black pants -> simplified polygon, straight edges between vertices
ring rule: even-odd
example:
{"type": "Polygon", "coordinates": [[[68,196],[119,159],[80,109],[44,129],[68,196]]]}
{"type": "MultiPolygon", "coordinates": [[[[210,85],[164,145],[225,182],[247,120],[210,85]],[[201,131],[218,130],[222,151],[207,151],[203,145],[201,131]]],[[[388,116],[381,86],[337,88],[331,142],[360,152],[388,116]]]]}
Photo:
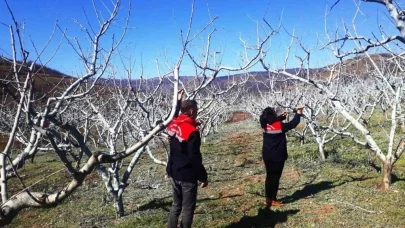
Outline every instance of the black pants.
{"type": "Polygon", "coordinates": [[[270,161],[264,160],[265,165],[266,169],[265,193],[266,197],[271,199],[272,200],[276,200],[277,198],[277,194],[280,180],[284,166],[285,161],[270,161]]]}
{"type": "Polygon", "coordinates": [[[193,220],[194,211],[196,206],[197,194],[197,182],[186,182],[178,181],[171,179],[173,191],[173,198],[174,198],[170,212],[167,227],[170,228],[177,228],[178,220],[181,212],[182,212],[182,216],[180,228],[190,228],[192,224],[193,220]]]}

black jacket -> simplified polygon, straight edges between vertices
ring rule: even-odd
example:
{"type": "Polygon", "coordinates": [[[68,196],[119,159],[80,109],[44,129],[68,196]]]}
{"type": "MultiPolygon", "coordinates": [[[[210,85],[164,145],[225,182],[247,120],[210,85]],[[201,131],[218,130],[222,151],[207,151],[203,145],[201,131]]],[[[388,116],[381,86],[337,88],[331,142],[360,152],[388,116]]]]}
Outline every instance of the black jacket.
{"type": "Polygon", "coordinates": [[[200,133],[196,127],[199,123],[185,115],[181,114],[168,125],[168,132],[170,136],[170,151],[168,163],[166,168],[167,174],[175,180],[189,182],[195,182],[198,180],[202,182],[207,181],[207,173],[202,163],[202,156],[200,151],[201,141],[200,133]]]}
{"type": "Polygon", "coordinates": [[[280,122],[282,121],[277,121],[269,125],[268,124],[266,129],[263,129],[263,139],[262,156],[264,160],[271,161],[284,161],[288,158],[287,147],[286,132],[294,128],[299,124],[300,120],[300,114],[295,114],[294,118],[290,122],[286,123],[280,122]]]}

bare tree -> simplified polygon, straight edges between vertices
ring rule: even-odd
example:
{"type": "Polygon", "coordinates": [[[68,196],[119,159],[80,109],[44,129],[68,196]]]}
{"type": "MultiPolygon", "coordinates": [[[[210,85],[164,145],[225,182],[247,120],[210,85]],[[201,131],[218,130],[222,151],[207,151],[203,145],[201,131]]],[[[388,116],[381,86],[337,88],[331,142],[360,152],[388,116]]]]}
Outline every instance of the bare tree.
{"type": "MultiPolygon", "coordinates": [[[[39,76],[38,62],[45,66],[49,60],[43,62],[43,53],[47,45],[41,50],[36,49],[34,43],[34,57],[30,56],[24,44],[22,33],[22,28],[15,18],[13,12],[8,8],[14,24],[9,26],[13,57],[10,61],[13,67],[11,75],[13,83],[6,85],[8,89],[4,89],[16,105],[14,122],[9,131],[9,140],[1,156],[1,190],[3,203],[1,207],[2,213],[0,220],[3,225],[9,223],[18,213],[22,209],[28,207],[43,207],[57,205],[76,190],[83,182],[84,178],[95,168],[102,170],[101,163],[114,163],[134,153],[140,149],[158,132],[169,123],[174,114],[174,110],[177,104],[176,97],[178,86],[177,82],[173,84],[174,95],[171,114],[164,120],[162,124],[153,128],[138,141],[123,150],[119,150],[115,153],[106,154],[101,152],[93,153],[86,142],[86,133],[82,134],[79,127],[67,117],[72,108],[79,104],[87,97],[91,96],[92,91],[97,87],[100,79],[105,73],[113,55],[118,48],[125,34],[127,26],[123,28],[122,36],[110,36],[110,47],[100,45],[108,37],[107,32],[118,15],[118,11],[121,6],[121,1],[117,0],[111,7],[109,16],[102,20],[96,7],[95,10],[99,26],[98,31],[82,28],[90,42],[87,50],[76,38],[69,38],[64,30],[60,30],[62,34],[82,61],[85,68],[85,74],[73,80],[64,87],[55,86],[54,93],[50,93],[38,98],[34,92],[35,79],[39,76]],[[27,158],[34,157],[44,140],[49,142],[71,176],[72,180],[64,189],[53,193],[33,192],[25,185],[23,179],[18,175],[18,170],[27,158]],[[14,173],[23,186],[23,190],[8,198],[7,193],[7,175],[10,171],[14,173]],[[14,139],[26,137],[24,126],[28,131],[28,136],[25,142],[25,149],[13,159],[9,156],[14,139]],[[69,159],[70,155],[76,161],[78,157],[65,144],[76,146],[77,154],[85,154],[89,159],[80,167],[74,167],[69,159]],[[54,129],[59,129],[68,133],[68,137],[64,138],[54,129]],[[19,61],[17,53],[22,56],[19,61]],[[25,132],[19,136],[19,131],[25,132]],[[6,161],[10,161],[8,167],[6,161]]],[[[177,81],[181,61],[174,69],[174,81],[177,81]]],[[[91,130],[88,125],[84,131],[91,130]]]]}
{"type": "Polygon", "coordinates": [[[85,177],[95,169],[103,179],[107,190],[113,197],[117,216],[123,215],[124,211],[122,197],[128,184],[129,177],[142,153],[146,152],[154,162],[165,166],[165,161],[156,157],[149,142],[158,138],[157,134],[163,130],[174,116],[177,108],[177,93],[180,85],[186,92],[187,98],[200,100],[202,118],[205,124],[202,130],[205,135],[225,119],[225,105],[233,102],[225,96],[245,80],[222,85],[213,86],[213,82],[221,72],[235,72],[247,70],[259,61],[259,57],[270,37],[277,32],[273,29],[252,47],[243,41],[245,57],[241,66],[229,67],[222,65],[211,45],[212,35],[216,30],[214,24],[217,17],[212,18],[204,27],[195,32],[193,28],[194,4],[193,2],[187,32],[180,31],[181,45],[175,64],[170,65],[167,61],[165,73],[161,73],[160,62],[157,62],[159,73],[158,79],[144,80],[143,75],[133,81],[132,69],[123,63],[127,79],[123,80],[112,64],[112,58],[119,56],[119,50],[129,25],[130,7],[128,9],[121,35],[107,33],[117,20],[119,9],[123,7],[121,0],[117,0],[108,5],[103,5],[108,16],[102,16],[96,2],[93,2],[98,27],[91,26],[87,27],[78,21],[74,21],[85,34],[87,43],[69,35],[57,23],[54,29],[62,34],[62,42],[67,42],[77,55],[84,67],[84,73],[74,78],[66,76],[59,79],[48,92],[40,94],[35,93],[35,81],[40,75],[40,71],[54,56],[48,56],[46,61],[44,51],[48,45],[39,51],[32,40],[35,53],[29,55],[21,32],[23,28],[18,22],[8,4],[5,0],[6,5],[9,9],[13,24],[9,26],[13,57],[7,60],[12,66],[8,77],[12,83],[1,84],[6,97],[1,107],[2,116],[1,122],[9,123],[3,117],[14,118],[12,125],[1,125],[2,132],[7,133],[9,141],[0,156],[0,183],[2,198],[0,225],[8,224],[22,209],[30,207],[46,207],[58,205],[81,186],[85,177]],[[34,192],[25,183],[19,172],[27,160],[35,157],[40,150],[53,151],[63,164],[71,179],[64,189],[53,192],[34,192]],[[195,65],[196,75],[192,80],[179,77],[181,67],[186,57],[195,65]],[[16,177],[21,182],[22,190],[9,198],[7,184],[8,178],[16,177]],[[192,44],[195,39],[210,30],[202,52],[192,44]],[[23,149],[14,156],[9,155],[14,151],[12,147],[15,139],[22,143],[23,149]],[[119,172],[123,165],[122,160],[131,156],[131,161],[120,178],[119,172]],[[221,105],[214,106],[214,101],[221,105]]]}
{"type": "MultiPolygon", "coordinates": [[[[352,31],[345,29],[343,39],[337,31],[334,38],[327,36],[328,41],[323,46],[331,48],[340,61],[337,67],[329,77],[324,78],[311,72],[309,65],[310,50],[304,47],[299,39],[293,35],[291,44],[287,49],[286,59],[290,59],[290,51],[295,42],[305,55],[298,59],[303,63],[302,72],[292,73],[287,71],[285,65],[283,69],[272,69],[263,63],[264,68],[270,72],[284,75],[299,82],[312,86],[320,91],[326,98],[330,106],[360,133],[361,137],[345,127],[332,132],[352,138],[356,143],[370,149],[382,163],[382,178],[380,187],[387,190],[391,185],[392,167],[403,153],[404,149],[404,139],[397,134],[397,128],[403,116],[401,104],[404,94],[403,90],[402,55],[401,48],[391,48],[403,46],[403,36],[404,26],[403,19],[400,15],[401,9],[392,1],[366,1],[362,2],[371,2],[383,4],[387,9],[401,34],[378,40],[375,36],[373,40],[359,35],[354,24],[352,31]],[[346,61],[342,58],[357,54],[364,54],[363,61],[368,62],[370,67],[363,68],[363,73],[369,77],[368,81],[361,77],[360,72],[354,73],[357,78],[353,81],[357,83],[363,80],[367,85],[367,90],[357,86],[352,87],[357,93],[351,92],[350,100],[346,95],[338,91],[346,86],[347,77],[354,72],[350,65],[350,61],[346,61]],[[374,113],[374,107],[384,105],[390,106],[385,111],[390,113],[388,121],[390,126],[387,132],[387,140],[383,142],[377,141],[371,127],[367,126],[367,119],[374,113]],[[390,53],[386,55],[372,55],[368,52],[375,47],[383,48],[390,53]],[[350,50],[345,50],[345,44],[353,40],[357,48],[350,50]],[[388,148],[381,149],[385,142],[388,148]],[[365,96],[365,91],[372,91],[365,96]],[[361,95],[356,98],[353,94],[361,95]],[[361,97],[366,99],[357,99],[361,97]]],[[[382,37],[386,37],[385,31],[381,30],[382,37]]]]}

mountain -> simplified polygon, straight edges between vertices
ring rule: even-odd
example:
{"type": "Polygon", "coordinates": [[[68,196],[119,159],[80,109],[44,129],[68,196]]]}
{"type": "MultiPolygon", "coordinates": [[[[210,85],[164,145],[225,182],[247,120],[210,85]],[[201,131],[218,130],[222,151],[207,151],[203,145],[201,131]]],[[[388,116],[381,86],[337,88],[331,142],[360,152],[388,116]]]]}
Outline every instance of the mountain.
{"type": "MultiPolygon", "coordinates": [[[[75,79],[75,78],[67,75],[54,69],[44,66],[38,64],[34,64],[32,69],[34,73],[35,72],[33,92],[42,94],[47,93],[54,91],[58,88],[61,88],[63,85],[72,83],[75,79]]],[[[18,83],[15,79],[15,75],[13,73],[13,61],[4,57],[0,57],[0,97],[6,93],[6,90],[12,93],[16,92],[18,87],[18,83]]],[[[21,62],[18,62],[16,67],[19,71],[20,79],[19,78],[21,85],[25,80],[29,70],[24,66],[22,66],[21,62]]],[[[29,66],[33,62],[28,62],[29,66]]]]}
{"type": "MultiPolygon", "coordinates": [[[[291,83],[285,75],[278,75],[264,71],[254,71],[251,72],[235,74],[227,76],[219,76],[213,81],[212,86],[220,89],[224,89],[234,82],[239,82],[248,79],[243,87],[250,92],[254,91],[267,89],[270,84],[270,79],[274,79],[273,86],[277,87],[282,84],[288,87],[291,83]],[[283,81],[282,83],[276,81],[283,81]]],[[[39,94],[56,93],[67,85],[72,83],[76,78],[65,74],[54,69],[44,66],[38,64],[34,64],[33,68],[36,73],[34,80],[34,92],[39,94]]],[[[171,91],[171,81],[174,77],[167,77],[161,80],[158,77],[145,79],[134,79],[130,80],[124,79],[112,79],[102,78],[97,82],[98,87],[109,86],[117,86],[126,87],[130,85],[138,90],[145,91],[155,88],[160,82],[163,90],[171,91]]],[[[344,61],[343,67],[339,68],[345,77],[362,76],[369,74],[370,70],[374,70],[374,65],[369,58],[363,55],[352,58],[344,61]]],[[[6,89],[16,92],[17,85],[14,79],[12,60],[0,57],[0,92],[0,96],[4,94],[6,89]]],[[[328,78],[337,71],[336,64],[332,64],[324,67],[300,71],[299,67],[285,70],[293,74],[298,74],[302,77],[306,77],[308,72],[312,79],[322,80],[328,78]]],[[[181,76],[180,79],[185,85],[193,85],[201,83],[204,78],[200,76],[181,76]]],[[[376,54],[371,56],[371,58],[377,66],[384,66],[386,60],[393,56],[389,54],[376,54]]],[[[19,73],[23,75],[21,80],[24,80],[24,75],[27,74],[27,70],[23,68],[19,73]]],[[[388,64],[388,68],[393,68],[393,65],[388,64]]],[[[21,67],[20,61],[16,67],[21,67]]]]}

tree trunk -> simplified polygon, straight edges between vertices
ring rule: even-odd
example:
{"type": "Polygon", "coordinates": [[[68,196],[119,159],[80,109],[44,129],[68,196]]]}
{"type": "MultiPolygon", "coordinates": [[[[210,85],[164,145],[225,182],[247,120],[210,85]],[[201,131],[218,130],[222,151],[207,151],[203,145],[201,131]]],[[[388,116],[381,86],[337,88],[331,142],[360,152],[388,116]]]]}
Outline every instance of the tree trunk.
{"type": "Polygon", "coordinates": [[[114,192],[114,206],[116,213],[116,218],[119,218],[123,216],[124,214],[124,210],[122,194],[118,195],[119,190],[115,191],[114,192]]]}
{"type": "Polygon", "coordinates": [[[316,141],[318,144],[318,150],[320,157],[321,161],[325,161],[326,159],[324,151],[324,142],[322,138],[320,137],[318,132],[316,132],[316,141]]]}
{"type": "Polygon", "coordinates": [[[382,177],[380,185],[377,187],[382,190],[386,190],[390,189],[391,185],[392,166],[393,165],[389,163],[391,162],[385,162],[385,160],[382,164],[382,168],[381,173],[382,177]]]}
{"type": "Polygon", "coordinates": [[[305,143],[305,137],[303,136],[301,136],[300,139],[301,146],[303,146],[305,143]]]}
{"type": "Polygon", "coordinates": [[[131,161],[127,168],[122,177],[122,180],[119,186],[119,189],[117,193],[117,199],[116,197],[115,207],[117,211],[117,216],[120,217],[124,216],[125,211],[124,210],[123,198],[123,194],[128,184],[129,177],[138,161],[140,156],[143,152],[145,148],[146,147],[141,147],[136,153],[131,160],[131,161]]]}
{"type": "Polygon", "coordinates": [[[112,194],[114,201],[114,206],[116,213],[116,218],[122,217],[121,216],[121,211],[119,210],[123,209],[123,206],[122,197],[118,197],[118,192],[120,187],[119,174],[119,166],[118,162],[116,162],[112,164],[112,169],[115,171],[112,173],[110,173],[112,180],[112,184],[113,190],[112,194]]]}
{"type": "Polygon", "coordinates": [[[6,167],[6,156],[4,153],[0,153],[0,164],[1,168],[0,171],[0,182],[1,198],[3,205],[7,200],[7,184],[6,167]]]}
{"type": "Polygon", "coordinates": [[[120,188],[120,189],[117,194],[117,198],[115,200],[116,216],[118,218],[124,216],[124,212],[126,211],[124,211],[123,196],[122,198],[124,188],[120,188]]]}
{"type": "Polygon", "coordinates": [[[324,143],[320,142],[318,142],[318,149],[320,156],[321,161],[325,161],[326,159],[324,151],[324,143]]]}

